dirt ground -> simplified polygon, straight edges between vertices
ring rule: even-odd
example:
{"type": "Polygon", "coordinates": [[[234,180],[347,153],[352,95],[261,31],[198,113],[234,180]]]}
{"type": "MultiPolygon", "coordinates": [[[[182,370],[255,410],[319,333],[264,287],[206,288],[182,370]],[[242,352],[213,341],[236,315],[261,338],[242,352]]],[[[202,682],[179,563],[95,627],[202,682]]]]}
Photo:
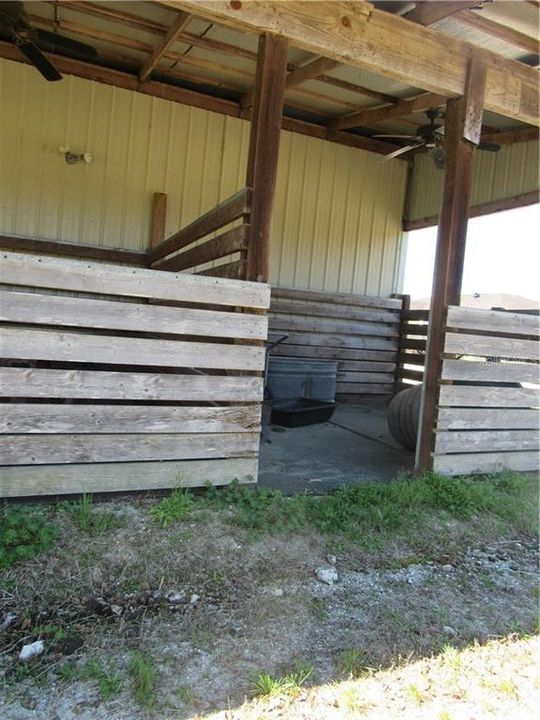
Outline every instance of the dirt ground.
{"type": "MultiPolygon", "coordinates": [[[[403,538],[387,539],[383,546],[374,547],[305,530],[286,535],[255,537],[228,522],[227,513],[210,512],[160,529],[151,519],[149,509],[156,500],[129,498],[101,503],[95,510],[113,520],[105,533],[83,536],[68,514],[59,514],[61,540],[53,551],[6,570],[0,580],[0,675],[0,715],[7,720],[123,720],[203,718],[214,712],[221,718],[244,718],[239,709],[249,699],[255,677],[262,672],[279,677],[298,667],[311,667],[308,686],[330,688],[352,681],[360,664],[372,683],[386,672],[397,671],[455,648],[468,648],[510,635],[516,640],[536,631],[538,549],[534,536],[510,534],[494,521],[435,519],[424,548],[411,548],[403,538]],[[133,691],[133,653],[145,658],[155,676],[151,699],[141,705],[133,691]],[[38,636],[44,638],[45,654],[21,673],[16,660],[21,644],[38,636]],[[328,585],[317,578],[316,569],[337,570],[338,581],[328,585]],[[113,692],[101,680],[112,675],[113,692]]],[[[433,717],[445,720],[456,717],[523,717],[540,683],[532,681],[521,701],[515,691],[501,690],[501,703],[494,703],[493,714],[475,709],[463,715],[440,709],[426,715],[409,687],[409,703],[389,701],[376,712],[367,692],[364,705],[348,700],[346,711],[333,700],[321,717],[433,717]]],[[[252,716],[261,718],[287,717],[286,704],[275,698],[252,716]]],[[[306,690],[297,697],[294,717],[319,718],[306,690]]],[[[531,651],[522,649],[519,662],[531,663],[531,651]]],[[[493,702],[493,690],[485,689],[493,702]]]]}

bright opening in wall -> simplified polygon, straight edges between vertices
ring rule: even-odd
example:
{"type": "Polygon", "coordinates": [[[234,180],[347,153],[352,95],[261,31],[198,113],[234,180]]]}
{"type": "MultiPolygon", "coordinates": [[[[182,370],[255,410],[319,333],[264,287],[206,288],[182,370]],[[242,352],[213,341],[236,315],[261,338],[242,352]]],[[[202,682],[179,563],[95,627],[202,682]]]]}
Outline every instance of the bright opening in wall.
{"type": "MultiPolygon", "coordinates": [[[[503,307],[510,309],[532,309],[540,304],[540,204],[533,205],[471,219],[468,224],[467,242],[462,289],[462,305],[480,308],[503,307]]],[[[416,308],[429,307],[432,283],[437,231],[436,226],[410,232],[407,241],[403,287],[403,293],[411,295],[411,302],[416,308]]]]}

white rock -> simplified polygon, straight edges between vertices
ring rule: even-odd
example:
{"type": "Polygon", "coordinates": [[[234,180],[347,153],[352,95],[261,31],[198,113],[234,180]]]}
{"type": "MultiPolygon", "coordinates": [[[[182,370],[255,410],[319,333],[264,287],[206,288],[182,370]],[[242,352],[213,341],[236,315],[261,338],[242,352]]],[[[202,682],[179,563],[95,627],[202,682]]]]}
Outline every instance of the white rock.
{"type": "Polygon", "coordinates": [[[186,597],[184,593],[180,592],[171,592],[166,595],[167,602],[173,605],[177,605],[182,603],[186,601],[186,597]]]}
{"type": "Polygon", "coordinates": [[[336,565],[337,561],[337,559],[335,555],[330,554],[330,555],[327,556],[327,561],[332,565],[336,565]]]}
{"type": "Polygon", "coordinates": [[[200,599],[200,596],[197,594],[192,594],[191,596],[190,603],[191,605],[195,605],[200,599]]]}
{"type": "Polygon", "coordinates": [[[336,568],[333,566],[328,567],[326,566],[322,566],[316,569],[315,574],[319,581],[329,585],[333,585],[338,579],[338,574],[336,568]]]}
{"type": "Polygon", "coordinates": [[[445,634],[449,636],[454,637],[457,635],[457,632],[453,627],[449,626],[443,626],[442,631],[443,629],[444,634],[445,634]]]}
{"type": "Polygon", "coordinates": [[[279,597],[283,596],[284,592],[282,588],[276,588],[272,590],[272,595],[276,596],[274,597],[279,597]]]}
{"type": "Polygon", "coordinates": [[[27,662],[40,655],[44,652],[44,641],[39,640],[30,644],[24,645],[21,650],[19,654],[19,661],[23,662],[27,662]]]}

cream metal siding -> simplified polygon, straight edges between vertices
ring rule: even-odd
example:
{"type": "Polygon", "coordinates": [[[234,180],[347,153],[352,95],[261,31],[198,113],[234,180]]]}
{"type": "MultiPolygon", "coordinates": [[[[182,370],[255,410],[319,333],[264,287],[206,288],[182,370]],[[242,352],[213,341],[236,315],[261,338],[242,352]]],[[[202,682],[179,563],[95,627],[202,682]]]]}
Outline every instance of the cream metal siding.
{"type": "MultiPolygon", "coordinates": [[[[153,192],[168,193],[166,234],[172,234],[244,185],[250,124],[241,120],[73,77],[65,77],[61,83],[46,83],[31,67],[0,59],[0,190],[0,233],[142,250],[148,246],[153,192]],[[93,155],[92,164],[67,165],[57,149],[65,144],[75,153],[87,151],[93,155]]],[[[401,220],[406,174],[406,164],[396,161],[379,164],[377,155],[285,131],[282,136],[271,258],[271,281],[278,285],[386,296],[395,290],[401,237],[401,220]]]]}
{"type": "MultiPolygon", "coordinates": [[[[532,141],[502,146],[498,153],[478,152],[475,158],[474,181],[471,203],[473,206],[516,196],[539,189],[539,141],[532,141]]],[[[416,155],[410,198],[410,205],[407,219],[411,221],[438,215],[442,194],[443,171],[436,169],[429,155],[416,155]]]]}

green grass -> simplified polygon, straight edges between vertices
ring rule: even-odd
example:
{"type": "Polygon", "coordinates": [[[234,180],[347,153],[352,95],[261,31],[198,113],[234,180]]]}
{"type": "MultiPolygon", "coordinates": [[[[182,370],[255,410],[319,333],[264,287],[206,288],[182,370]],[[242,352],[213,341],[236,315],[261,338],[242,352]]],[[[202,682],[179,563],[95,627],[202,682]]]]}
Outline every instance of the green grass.
{"type": "Polygon", "coordinates": [[[91,536],[96,537],[101,535],[107,531],[120,527],[124,524],[123,520],[113,513],[97,509],[93,503],[93,499],[91,494],[84,494],[78,502],[72,502],[64,501],[59,504],[59,510],[68,514],[75,525],[83,532],[91,536]]]}
{"type": "Polygon", "coordinates": [[[338,657],[337,666],[341,675],[348,679],[354,679],[360,677],[370,670],[366,663],[366,655],[365,651],[356,648],[352,648],[345,651],[338,657]]]}
{"type": "Polygon", "coordinates": [[[156,670],[152,658],[139,652],[135,652],[132,656],[129,664],[128,669],[131,680],[131,685],[133,696],[137,703],[144,708],[151,708],[155,705],[156,699],[156,692],[155,688],[156,680],[156,670]]]}
{"type": "Polygon", "coordinates": [[[59,527],[54,523],[48,520],[44,511],[33,506],[19,505],[5,505],[0,508],[0,572],[16,562],[28,560],[43,552],[48,551],[54,544],[59,535],[59,527]]]}
{"type": "Polygon", "coordinates": [[[122,689],[123,685],[123,681],[116,668],[115,664],[111,662],[106,665],[101,663],[96,659],[88,661],[83,667],[79,667],[73,662],[66,662],[56,668],[56,674],[63,682],[68,683],[79,681],[86,681],[91,680],[97,682],[101,698],[106,700],[118,694],[122,689]]]}
{"type": "Polygon", "coordinates": [[[312,677],[314,673],[314,666],[304,663],[297,663],[294,670],[285,676],[275,677],[267,673],[259,673],[252,679],[251,690],[251,694],[255,697],[269,699],[273,697],[284,696],[292,697],[298,694],[300,690],[312,677]]]}
{"type": "Polygon", "coordinates": [[[194,500],[193,496],[189,491],[182,489],[174,489],[168,497],[164,498],[160,503],[151,508],[150,512],[153,520],[163,528],[181,520],[185,520],[190,514],[194,507],[194,500]]]}

